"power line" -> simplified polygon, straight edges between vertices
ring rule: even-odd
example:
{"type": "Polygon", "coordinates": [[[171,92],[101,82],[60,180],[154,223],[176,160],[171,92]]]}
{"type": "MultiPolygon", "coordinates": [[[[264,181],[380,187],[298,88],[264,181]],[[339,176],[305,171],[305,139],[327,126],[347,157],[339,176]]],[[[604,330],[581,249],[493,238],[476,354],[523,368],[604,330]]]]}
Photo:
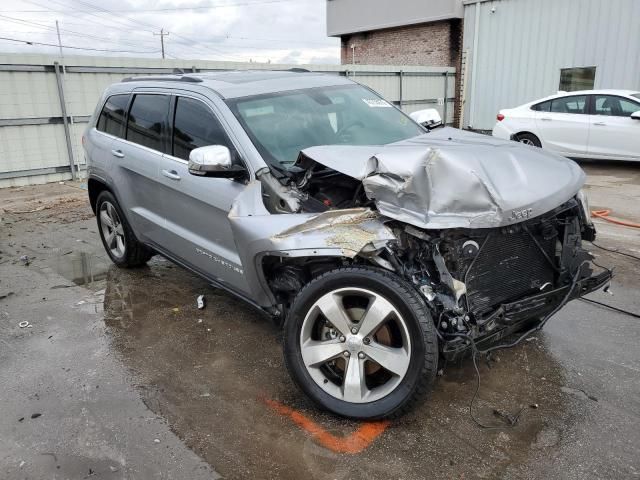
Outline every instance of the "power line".
{"type": "MultiPolygon", "coordinates": [[[[243,2],[217,5],[201,6],[168,7],[167,8],[147,9],[121,10],[117,11],[120,13],[153,13],[170,12],[190,10],[205,10],[243,6],[263,5],[297,1],[295,0],[263,0],[265,1],[243,2]]],[[[89,13],[93,10],[82,11],[84,10],[54,10],[0,10],[0,12],[15,13],[47,13],[51,11],[57,13],[89,13]]]]}
{"type": "MultiPolygon", "coordinates": [[[[47,30],[47,32],[36,32],[14,31],[14,33],[20,33],[24,34],[29,33],[34,33],[42,35],[48,34],[53,35],[57,35],[56,30],[54,27],[31,21],[0,15],[0,21],[6,21],[19,24],[32,25],[47,30]]],[[[109,38],[92,35],[60,28],[60,31],[65,33],[67,35],[76,36],[94,39],[108,42],[109,43],[120,44],[132,46],[139,46],[140,43],[136,44],[119,41],[115,41],[109,38]]],[[[3,32],[7,34],[7,31],[3,32]]]]}
{"type": "MultiPolygon", "coordinates": [[[[150,27],[155,30],[159,29],[161,27],[137,20],[131,19],[116,12],[112,11],[91,3],[80,0],[74,0],[79,4],[99,10],[109,14],[118,18],[122,17],[125,20],[131,23],[150,27]]],[[[197,41],[183,35],[180,35],[174,32],[173,36],[191,42],[191,47],[199,45],[204,49],[216,52],[216,56],[219,56],[224,59],[225,55],[224,53],[211,47],[206,46],[197,41]]],[[[226,56],[226,59],[237,60],[226,56]]],[[[57,0],[53,0],[57,3],[61,3],[57,0]]]]}
{"type": "MultiPolygon", "coordinates": [[[[64,45],[60,47],[65,48],[78,50],[97,51],[105,52],[124,53],[159,53],[158,49],[155,51],[137,51],[123,50],[101,49],[85,47],[80,47],[64,45]]],[[[29,45],[36,45],[49,46],[58,48],[60,45],[56,44],[33,41],[4,37],[0,37],[0,40],[10,41],[19,43],[23,43],[29,45]]]]}

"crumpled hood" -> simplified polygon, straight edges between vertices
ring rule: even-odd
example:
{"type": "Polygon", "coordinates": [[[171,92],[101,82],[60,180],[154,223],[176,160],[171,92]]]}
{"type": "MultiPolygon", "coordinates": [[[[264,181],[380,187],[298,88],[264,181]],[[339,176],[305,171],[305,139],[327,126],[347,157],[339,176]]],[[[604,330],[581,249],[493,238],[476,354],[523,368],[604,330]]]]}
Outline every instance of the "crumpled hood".
{"type": "Polygon", "coordinates": [[[544,214],[575,196],[585,181],[585,174],[575,162],[539,149],[451,128],[441,128],[415,138],[384,146],[326,146],[312,147],[302,151],[303,155],[327,167],[362,181],[367,196],[375,202],[378,209],[383,215],[426,229],[458,228],[488,228],[509,225],[544,214]]]}

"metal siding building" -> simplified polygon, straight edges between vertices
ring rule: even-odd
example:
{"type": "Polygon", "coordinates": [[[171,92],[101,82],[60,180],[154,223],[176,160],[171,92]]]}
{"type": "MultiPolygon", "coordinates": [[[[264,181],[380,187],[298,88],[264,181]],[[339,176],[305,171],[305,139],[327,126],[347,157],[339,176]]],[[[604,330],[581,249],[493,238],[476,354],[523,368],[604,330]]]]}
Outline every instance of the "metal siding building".
{"type": "Polygon", "coordinates": [[[497,111],[502,108],[510,108],[555,93],[559,90],[561,69],[575,67],[596,67],[594,88],[640,89],[640,0],[465,0],[463,53],[466,59],[462,73],[464,80],[463,88],[464,108],[462,126],[483,130],[492,129],[497,111]]]}
{"type": "Polygon", "coordinates": [[[362,32],[415,24],[433,22],[453,18],[461,18],[463,14],[462,4],[460,0],[403,0],[399,1],[379,0],[327,0],[327,35],[332,36],[339,36],[356,32],[362,32]]]}

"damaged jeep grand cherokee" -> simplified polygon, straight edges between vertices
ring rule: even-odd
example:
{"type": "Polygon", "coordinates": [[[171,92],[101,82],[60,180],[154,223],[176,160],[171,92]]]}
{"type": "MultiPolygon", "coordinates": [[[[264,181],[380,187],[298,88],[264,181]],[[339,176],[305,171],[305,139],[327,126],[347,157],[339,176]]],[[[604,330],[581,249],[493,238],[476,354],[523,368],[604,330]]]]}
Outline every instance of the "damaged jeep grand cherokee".
{"type": "Polygon", "coordinates": [[[298,72],[226,72],[131,78],[107,88],[83,138],[88,164],[89,194],[106,252],[119,267],[138,267],[158,253],[200,275],[251,304],[283,325],[285,362],[295,383],[319,406],[349,418],[379,418],[401,415],[430,390],[440,360],[509,345],[541,326],[567,302],[608,284],[610,273],[596,267],[581,241],[596,238],[582,187],[586,176],[574,162],[538,149],[444,127],[428,131],[367,88],[340,77],[298,72]]]}

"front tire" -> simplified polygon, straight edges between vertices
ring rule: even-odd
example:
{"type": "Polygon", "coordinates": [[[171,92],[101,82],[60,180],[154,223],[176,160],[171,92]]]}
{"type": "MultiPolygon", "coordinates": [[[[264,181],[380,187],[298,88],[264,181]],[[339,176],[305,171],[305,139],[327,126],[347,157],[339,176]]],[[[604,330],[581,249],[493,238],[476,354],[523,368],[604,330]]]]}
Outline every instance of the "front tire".
{"type": "Polygon", "coordinates": [[[133,268],[145,265],[153,255],[152,251],[137,240],[117,201],[111,192],[103,190],[98,197],[96,203],[96,215],[100,236],[104,247],[111,260],[118,266],[124,268],[133,268]]]}
{"type": "Polygon", "coordinates": [[[359,266],[337,268],[321,275],[305,286],[294,301],[284,326],[284,347],[285,361],[291,377],[301,390],[320,406],[341,416],[359,419],[386,418],[400,416],[413,407],[431,388],[437,372],[438,347],[434,324],[425,301],[411,285],[393,273],[381,269],[359,266]]]}

